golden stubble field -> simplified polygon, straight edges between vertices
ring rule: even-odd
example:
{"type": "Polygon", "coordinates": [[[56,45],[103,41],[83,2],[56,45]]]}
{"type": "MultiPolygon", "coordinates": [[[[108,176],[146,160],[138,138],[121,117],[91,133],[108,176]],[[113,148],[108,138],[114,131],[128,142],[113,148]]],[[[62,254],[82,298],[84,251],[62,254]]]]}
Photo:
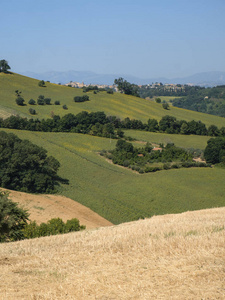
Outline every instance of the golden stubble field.
{"type": "Polygon", "coordinates": [[[0,299],[121,299],[225,299],[225,208],[210,209],[171,215],[155,216],[151,218],[109,227],[105,227],[57,236],[28,240],[0,245],[0,299]]]}

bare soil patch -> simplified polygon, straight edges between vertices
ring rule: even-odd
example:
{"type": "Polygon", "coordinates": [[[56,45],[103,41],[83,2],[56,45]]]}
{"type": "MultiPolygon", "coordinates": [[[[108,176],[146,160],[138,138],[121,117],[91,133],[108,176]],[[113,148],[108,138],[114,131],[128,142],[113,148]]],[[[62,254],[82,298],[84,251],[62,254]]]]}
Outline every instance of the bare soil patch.
{"type": "Polygon", "coordinates": [[[43,222],[46,222],[51,219],[59,217],[66,221],[69,219],[76,218],[79,220],[81,225],[85,225],[87,229],[113,225],[108,221],[90,209],[71,199],[63,196],[57,195],[37,195],[20,192],[9,190],[9,194],[9,198],[16,202],[21,206],[29,211],[30,215],[30,220],[35,221],[39,224],[43,222]]]}

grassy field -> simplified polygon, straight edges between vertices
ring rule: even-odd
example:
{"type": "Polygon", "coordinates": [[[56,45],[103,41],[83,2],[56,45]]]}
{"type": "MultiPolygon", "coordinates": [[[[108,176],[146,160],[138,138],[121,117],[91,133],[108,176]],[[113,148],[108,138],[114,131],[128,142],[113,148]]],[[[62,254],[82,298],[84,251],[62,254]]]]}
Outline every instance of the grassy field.
{"type": "Polygon", "coordinates": [[[0,294],[0,300],[28,300],[77,299],[81,300],[106,299],[140,299],[144,300],[155,299],[216,299],[221,300],[225,298],[224,282],[225,260],[225,234],[224,220],[225,208],[216,208],[216,209],[188,212],[182,214],[159,216],[144,220],[108,227],[68,234],[10,243],[0,244],[0,265],[1,269],[0,294]]]}
{"type": "Polygon", "coordinates": [[[132,137],[140,141],[149,142],[159,144],[161,143],[165,145],[168,143],[174,143],[176,146],[184,148],[191,148],[204,150],[207,144],[207,142],[211,137],[206,136],[188,135],[169,134],[163,133],[156,133],[143,131],[131,130],[125,130],[125,135],[128,136],[132,137]]]}
{"type": "Polygon", "coordinates": [[[68,113],[76,114],[84,110],[89,112],[94,111],[103,111],[108,115],[114,115],[123,119],[127,117],[139,119],[146,123],[149,118],[155,118],[159,120],[165,115],[170,115],[174,116],[178,119],[183,119],[188,121],[195,120],[200,120],[208,126],[214,124],[219,127],[225,126],[225,118],[205,114],[173,107],[171,106],[169,110],[162,109],[162,104],[158,104],[152,101],[116,93],[112,95],[102,92],[95,94],[92,92],[87,93],[89,96],[91,101],[80,103],[75,103],[73,100],[74,96],[78,96],[83,95],[82,89],[71,88],[50,83],[46,83],[46,87],[38,87],[38,80],[33,79],[13,73],[14,74],[6,74],[0,73],[0,112],[1,116],[5,114],[7,116],[11,113],[15,114],[17,113],[23,116],[31,116],[28,111],[30,107],[36,109],[37,114],[37,118],[49,118],[52,113],[62,116],[68,113]],[[43,95],[51,98],[53,103],[57,100],[59,100],[61,104],[60,106],[55,105],[43,106],[33,106],[27,105],[22,107],[17,105],[15,101],[15,90],[21,91],[26,103],[32,98],[36,101],[39,95],[43,95]],[[67,104],[68,110],[64,110],[61,106],[67,104]]]}
{"type": "MultiPolygon", "coordinates": [[[[48,133],[8,130],[4,131],[16,133],[19,137],[29,139],[34,143],[47,149],[49,153],[58,159],[61,165],[59,175],[70,180],[70,185],[59,186],[59,193],[72,199],[90,208],[108,220],[115,224],[144,217],[148,217],[159,214],[176,213],[191,210],[221,206],[225,206],[225,188],[224,183],[225,169],[211,168],[202,169],[198,168],[163,171],[141,175],[124,168],[111,164],[98,154],[101,149],[109,150],[115,147],[116,141],[87,135],[67,133],[48,133]]],[[[161,105],[151,101],[117,93],[110,95],[105,92],[101,92],[97,94],[88,93],[91,101],[83,103],[75,103],[72,97],[83,94],[82,90],[48,83],[42,88],[38,86],[38,80],[32,79],[16,74],[0,74],[0,110],[1,116],[7,116],[11,113],[28,116],[29,105],[22,107],[15,104],[15,90],[20,90],[27,103],[31,97],[35,100],[41,94],[52,99],[53,104],[56,99],[61,101],[62,106],[48,105],[35,107],[38,113],[37,118],[48,118],[52,113],[62,115],[69,113],[77,113],[84,110],[91,111],[103,111],[109,115],[115,115],[121,118],[129,117],[139,119],[146,122],[149,117],[158,119],[167,114],[175,116],[179,119],[192,120],[200,120],[208,125],[214,124],[220,127],[225,126],[225,119],[218,117],[172,107],[167,112],[161,105]],[[61,109],[63,104],[68,105],[68,110],[61,109]]],[[[152,133],[137,131],[127,131],[126,134],[134,137],[139,140],[160,143],[174,142],[178,146],[188,148],[195,148],[204,149],[208,138],[203,136],[187,136],[152,133]]]]}
{"type": "Polygon", "coordinates": [[[115,224],[160,214],[173,213],[177,213],[190,210],[224,206],[225,202],[224,196],[225,192],[224,180],[225,170],[217,168],[195,168],[163,171],[140,175],[135,173],[130,170],[111,164],[102,157],[98,155],[98,151],[104,149],[113,149],[117,141],[108,139],[73,133],[46,133],[10,130],[4,130],[8,132],[14,132],[21,138],[25,138],[30,140],[36,144],[45,148],[52,155],[60,161],[61,165],[59,175],[70,180],[70,184],[62,186],[59,191],[63,195],[68,197],[90,208],[108,220],[115,224]]]}

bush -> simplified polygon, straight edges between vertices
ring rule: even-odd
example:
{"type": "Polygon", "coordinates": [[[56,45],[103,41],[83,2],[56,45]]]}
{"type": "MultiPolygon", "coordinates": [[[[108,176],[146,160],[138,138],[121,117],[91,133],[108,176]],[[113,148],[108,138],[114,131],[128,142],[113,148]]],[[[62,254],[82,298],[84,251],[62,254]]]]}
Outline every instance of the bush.
{"type": "Polygon", "coordinates": [[[38,99],[37,102],[38,105],[45,105],[45,100],[43,99],[38,99]]]}
{"type": "Polygon", "coordinates": [[[66,110],[68,109],[67,105],[63,105],[63,109],[66,110]]]}
{"type": "Polygon", "coordinates": [[[30,107],[29,112],[30,114],[35,115],[36,114],[36,110],[31,108],[30,107]]]}
{"type": "Polygon", "coordinates": [[[61,234],[82,230],[86,228],[84,225],[80,225],[79,220],[75,218],[68,220],[65,224],[61,218],[53,218],[46,223],[42,223],[38,226],[35,221],[25,225],[23,232],[24,238],[35,238],[39,237],[46,236],[61,234]]]}
{"type": "Polygon", "coordinates": [[[44,102],[46,105],[50,105],[51,103],[51,98],[46,98],[45,97],[44,102]]]}
{"type": "Polygon", "coordinates": [[[17,105],[24,106],[24,105],[25,99],[24,101],[23,97],[19,96],[16,98],[16,101],[17,105]]]}
{"type": "Polygon", "coordinates": [[[30,105],[35,105],[36,103],[34,99],[30,99],[28,103],[30,105]]]}
{"type": "Polygon", "coordinates": [[[42,80],[40,82],[39,80],[38,86],[41,87],[45,87],[45,82],[46,81],[42,80]]]}
{"type": "Polygon", "coordinates": [[[55,103],[55,105],[60,105],[60,101],[56,100],[55,103]]]}
{"type": "Polygon", "coordinates": [[[89,101],[89,96],[87,95],[83,95],[85,96],[75,96],[74,98],[74,102],[82,102],[89,101]]]}

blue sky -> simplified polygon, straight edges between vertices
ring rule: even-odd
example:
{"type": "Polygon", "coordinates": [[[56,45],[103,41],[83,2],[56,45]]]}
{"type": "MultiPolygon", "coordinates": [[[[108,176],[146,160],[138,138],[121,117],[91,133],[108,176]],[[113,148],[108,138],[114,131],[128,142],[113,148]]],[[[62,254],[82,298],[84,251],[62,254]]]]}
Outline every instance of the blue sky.
{"type": "Polygon", "coordinates": [[[14,72],[31,71],[35,72],[76,70],[77,71],[92,71],[97,73],[120,74],[128,74],[143,78],[160,77],[170,78],[187,76],[198,72],[217,71],[225,71],[225,0],[141,0],[137,1],[131,0],[110,1],[104,0],[69,0],[65,1],[53,0],[1,0],[0,36],[1,40],[0,47],[0,59],[6,59],[14,72]]]}

